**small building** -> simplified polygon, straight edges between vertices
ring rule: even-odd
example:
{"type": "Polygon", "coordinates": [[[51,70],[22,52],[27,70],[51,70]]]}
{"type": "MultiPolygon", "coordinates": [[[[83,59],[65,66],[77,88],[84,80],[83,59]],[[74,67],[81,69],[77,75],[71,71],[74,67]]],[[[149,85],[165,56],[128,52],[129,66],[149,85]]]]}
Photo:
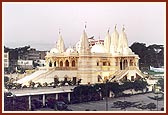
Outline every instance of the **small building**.
{"type": "Polygon", "coordinates": [[[19,68],[28,69],[33,69],[33,60],[18,60],[18,66],[19,68]]]}
{"type": "Polygon", "coordinates": [[[4,51],[4,68],[8,68],[9,66],[9,52],[7,52],[5,53],[4,51]]]}

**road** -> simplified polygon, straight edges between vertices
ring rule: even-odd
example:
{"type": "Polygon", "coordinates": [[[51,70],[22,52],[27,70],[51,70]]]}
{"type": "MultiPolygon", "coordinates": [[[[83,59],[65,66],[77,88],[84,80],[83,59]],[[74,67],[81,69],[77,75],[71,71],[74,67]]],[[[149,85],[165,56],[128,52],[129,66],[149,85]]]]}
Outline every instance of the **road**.
{"type": "MultiPolygon", "coordinates": [[[[121,101],[136,102],[143,104],[155,103],[157,106],[157,101],[155,100],[151,100],[153,99],[148,98],[148,96],[153,96],[157,94],[150,93],[146,93],[148,94],[143,94],[135,95],[128,97],[111,98],[108,98],[108,111],[125,111],[124,109],[122,110],[119,108],[110,108],[113,106],[113,102],[117,101],[121,101]]],[[[84,103],[74,104],[68,105],[68,108],[74,111],[84,111],[88,110],[93,111],[105,111],[106,109],[106,102],[105,100],[101,100],[101,101],[88,102],[84,103]]],[[[158,101],[158,108],[159,112],[161,108],[164,107],[164,101],[162,100],[160,101],[158,101]]],[[[132,108],[126,108],[126,111],[142,111],[142,110],[143,109],[138,109],[134,107],[130,107],[132,108]]],[[[150,111],[149,109],[144,109],[143,111],[150,111]]],[[[156,108],[155,110],[157,110],[156,108]]]]}

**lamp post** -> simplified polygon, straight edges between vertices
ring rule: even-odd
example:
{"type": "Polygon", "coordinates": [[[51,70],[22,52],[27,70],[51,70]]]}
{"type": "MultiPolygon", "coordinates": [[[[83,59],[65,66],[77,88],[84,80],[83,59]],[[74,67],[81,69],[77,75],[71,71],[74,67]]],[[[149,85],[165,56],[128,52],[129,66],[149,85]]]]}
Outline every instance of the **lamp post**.
{"type": "Polygon", "coordinates": [[[157,85],[155,87],[155,93],[157,94],[156,98],[157,102],[157,112],[158,110],[158,82],[157,80],[157,85]]]}
{"type": "Polygon", "coordinates": [[[108,80],[106,80],[105,91],[106,89],[106,99],[105,97],[106,101],[106,111],[108,111],[108,99],[107,94],[108,96],[108,90],[107,92],[108,89],[107,88],[108,84],[107,86],[108,80]]]}
{"type": "Polygon", "coordinates": [[[15,111],[15,103],[16,95],[14,94],[12,94],[12,98],[13,98],[12,102],[13,106],[13,111],[15,111]]]}
{"type": "Polygon", "coordinates": [[[106,103],[106,111],[108,111],[108,83],[116,77],[114,75],[113,77],[108,80],[108,78],[105,83],[107,83],[105,85],[106,95],[105,99],[106,103]]]}
{"type": "Polygon", "coordinates": [[[108,81],[108,79],[104,80],[100,75],[97,76],[104,82],[105,80],[105,99],[106,105],[105,103],[106,106],[105,108],[107,112],[108,110],[108,96],[107,98],[108,94],[108,82],[109,82],[115,78],[115,76],[111,77],[108,81]]]}

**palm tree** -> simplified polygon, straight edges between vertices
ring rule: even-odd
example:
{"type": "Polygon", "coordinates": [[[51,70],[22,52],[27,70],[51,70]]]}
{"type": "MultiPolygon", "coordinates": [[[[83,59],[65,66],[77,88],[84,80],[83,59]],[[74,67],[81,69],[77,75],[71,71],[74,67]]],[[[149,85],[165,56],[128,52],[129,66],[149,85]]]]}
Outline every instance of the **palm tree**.
{"type": "Polygon", "coordinates": [[[44,82],[43,85],[45,87],[49,86],[48,85],[47,82],[44,82]]]}
{"type": "Polygon", "coordinates": [[[148,109],[153,110],[151,109],[156,109],[156,104],[154,103],[149,103],[147,106],[148,109]]]}
{"type": "Polygon", "coordinates": [[[35,84],[31,79],[29,82],[29,87],[34,88],[35,84]]]}
{"type": "Polygon", "coordinates": [[[82,79],[80,79],[77,81],[77,85],[79,85],[80,84],[82,79]]]}

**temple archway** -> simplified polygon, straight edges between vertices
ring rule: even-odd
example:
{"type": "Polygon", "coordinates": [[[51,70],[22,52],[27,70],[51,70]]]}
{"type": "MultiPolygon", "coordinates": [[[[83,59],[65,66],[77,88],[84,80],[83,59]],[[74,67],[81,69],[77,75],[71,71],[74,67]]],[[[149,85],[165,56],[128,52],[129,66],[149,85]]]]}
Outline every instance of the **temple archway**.
{"type": "Polygon", "coordinates": [[[130,60],[130,66],[133,66],[133,62],[134,61],[130,60]]]}
{"type": "Polygon", "coordinates": [[[75,60],[73,60],[72,63],[72,67],[75,67],[75,60]]]}
{"type": "Polygon", "coordinates": [[[123,69],[127,69],[125,68],[129,65],[128,64],[127,60],[124,60],[123,65],[123,69]]]}
{"type": "Polygon", "coordinates": [[[65,62],[65,66],[68,67],[69,67],[69,61],[67,59],[65,62]]]}
{"type": "Polygon", "coordinates": [[[49,67],[52,67],[52,62],[50,60],[49,65],[49,67]]]}
{"type": "Polygon", "coordinates": [[[56,60],[54,63],[54,67],[56,67],[56,60]]]}
{"type": "Polygon", "coordinates": [[[63,63],[64,62],[60,61],[60,67],[63,67],[63,63]]]}
{"type": "Polygon", "coordinates": [[[123,65],[121,60],[120,62],[120,70],[124,69],[123,68],[122,65],[123,65]]]}

